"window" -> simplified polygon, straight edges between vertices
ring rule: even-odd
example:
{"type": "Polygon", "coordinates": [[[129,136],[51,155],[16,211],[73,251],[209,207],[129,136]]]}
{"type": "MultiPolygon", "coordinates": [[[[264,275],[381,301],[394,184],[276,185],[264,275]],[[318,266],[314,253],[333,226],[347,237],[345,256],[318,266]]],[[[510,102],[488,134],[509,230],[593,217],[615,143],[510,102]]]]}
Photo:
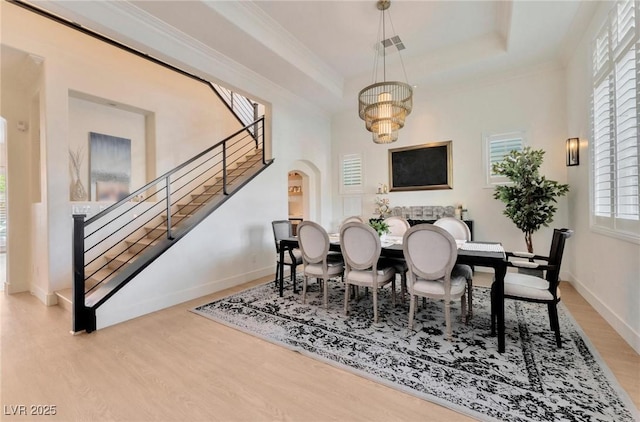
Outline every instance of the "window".
{"type": "Polygon", "coordinates": [[[506,177],[495,174],[492,170],[493,164],[500,162],[513,150],[520,151],[524,148],[525,142],[524,131],[517,131],[508,133],[484,135],[484,147],[486,184],[489,188],[496,184],[505,184],[508,180],[506,177]]]}
{"type": "Polygon", "coordinates": [[[591,171],[592,193],[591,198],[592,226],[596,231],[615,234],[616,236],[640,242],[639,150],[638,131],[638,65],[639,59],[637,42],[638,38],[636,22],[636,6],[633,1],[618,1],[612,9],[607,21],[596,37],[593,43],[592,61],[593,71],[592,116],[591,171]]]}
{"type": "Polygon", "coordinates": [[[341,194],[362,193],[364,189],[363,173],[362,154],[345,154],[341,156],[341,194]]]}

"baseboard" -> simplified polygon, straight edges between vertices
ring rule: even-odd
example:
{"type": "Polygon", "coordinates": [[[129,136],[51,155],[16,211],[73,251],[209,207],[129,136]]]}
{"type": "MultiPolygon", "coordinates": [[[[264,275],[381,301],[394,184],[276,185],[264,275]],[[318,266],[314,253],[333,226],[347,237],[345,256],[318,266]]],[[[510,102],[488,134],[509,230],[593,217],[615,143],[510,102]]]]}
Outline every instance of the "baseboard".
{"type": "Polygon", "coordinates": [[[201,297],[270,275],[274,274],[273,269],[273,265],[265,268],[234,276],[186,289],[173,292],[169,294],[153,298],[147,301],[138,302],[129,306],[116,308],[108,306],[108,303],[99,308],[96,312],[96,321],[97,329],[101,329],[172,306],[201,297]]]}
{"type": "Polygon", "coordinates": [[[36,297],[44,304],[47,306],[54,306],[58,304],[58,299],[56,294],[47,292],[36,286],[31,286],[30,291],[31,294],[36,297]]]}
{"type": "Polygon", "coordinates": [[[590,290],[581,283],[570,272],[566,276],[561,279],[568,281],[574,288],[612,327],[639,355],[640,353],[640,334],[636,332],[609,307],[605,304],[590,290]]]}

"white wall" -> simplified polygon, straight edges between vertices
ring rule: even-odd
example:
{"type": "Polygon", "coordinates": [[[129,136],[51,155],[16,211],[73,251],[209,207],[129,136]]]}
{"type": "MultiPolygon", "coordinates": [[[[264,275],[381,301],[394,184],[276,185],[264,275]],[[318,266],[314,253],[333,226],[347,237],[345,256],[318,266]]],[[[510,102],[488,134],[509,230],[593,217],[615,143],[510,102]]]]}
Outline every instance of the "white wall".
{"type": "MultiPolygon", "coordinates": [[[[181,77],[177,79],[175,74],[11,5],[2,2],[2,42],[21,50],[37,54],[45,59],[44,98],[46,152],[43,177],[47,182],[45,196],[48,201],[48,243],[45,249],[49,257],[47,287],[50,292],[71,285],[71,249],[60,245],[71,245],[68,156],[70,130],[69,115],[69,91],[79,92],[153,113],[155,125],[152,129],[156,137],[157,174],[162,173],[233,132],[239,125],[235,120],[229,121],[229,115],[213,93],[200,84],[181,77]]],[[[274,272],[275,264],[271,220],[288,218],[287,175],[293,163],[305,162],[306,167],[319,170],[312,183],[318,197],[314,200],[312,216],[321,223],[329,220],[331,211],[330,121],[328,117],[293,95],[242,71],[231,73],[229,82],[267,103],[266,113],[274,118],[266,124],[267,136],[274,141],[267,148],[276,159],[275,163],[204,222],[143,271],[135,280],[120,291],[98,311],[98,326],[103,327],[274,272]]],[[[186,69],[197,68],[201,74],[210,74],[213,80],[221,79],[216,66],[203,65],[195,53],[192,62],[183,63],[186,69]]]]}
{"type": "Polygon", "coordinates": [[[590,94],[592,90],[590,44],[597,31],[604,22],[608,9],[615,4],[611,2],[603,2],[584,34],[578,46],[574,49],[567,67],[567,109],[568,135],[581,138],[580,165],[568,168],[568,181],[572,187],[569,197],[570,205],[569,217],[576,234],[568,243],[568,253],[571,258],[563,269],[570,272],[573,285],[634,349],[640,353],[640,245],[593,232],[590,227],[590,187],[589,183],[590,157],[589,143],[591,139],[590,118],[590,94]]]}
{"type": "MultiPolygon", "coordinates": [[[[495,80],[477,82],[429,92],[419,89],[415,90],[413,111],[407,118],[406,125],[399,133],[398,141],[389,145],[375,145],[355,109],[334,116],[332,130],[332,152],[334,160],[334,219],[337,224],[343,217],[341,196],[339,192],[339,154],[363,152],[366,193],[362,196],[364,217],[373,217],[375,192],[379,183],[389,184],[388,167],[388,149],[448,140],[453,140],[453,190],[431,190],[389,193],[390,206],[433,205],[451,205],[462,203],[469,211],[469,218],[474,220],[474,238],[478,240],[500,240],[508,250],[525,250],[524,236],[508,218],[502,214],[503,204],[492,197],[493,190],[485,187],[482,153],[483,134],[526,130],[528,144],[537,149],[542,148],[547,152],[541,170],[548,178],[566,183],[566,173],[564,161],[564,142],[567,137],[564,93],[565,89],[564,72],[552,66],[546,66],[534,72],[520,75],[498,75],[495,80]]],[[[553,227],[569,226],[566,200],[561,198],[555,220],[549,229],[544,228],[534,235],[534,247],[537,252],[547,254],[553,227]]]]}
{"type": "Polygon", "coordinates": [[[0,89],[2,96],[0,114],[7,120],[7,164],[8,204],[7,217],[9,225],[7,243],[7,278],[6,291],[10,293],[28,291],[30,287],[29,276],[30,261],[28,240],[31,235],[29,212],[29,191],[31,174],[29,163],[29,132],[18,129],[18,122],[29,123],[29,104],[31,92],[20,84],[12,83],[4,77],[0,89]]]}

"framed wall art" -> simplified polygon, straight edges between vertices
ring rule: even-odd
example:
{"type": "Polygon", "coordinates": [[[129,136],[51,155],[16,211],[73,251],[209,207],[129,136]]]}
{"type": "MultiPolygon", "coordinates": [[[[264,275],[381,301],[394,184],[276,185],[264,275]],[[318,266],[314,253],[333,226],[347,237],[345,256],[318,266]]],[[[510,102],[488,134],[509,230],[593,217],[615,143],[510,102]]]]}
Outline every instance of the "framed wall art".
{"type": "Polygon", "coordinates": [[[131,140],[108,135],[91,132],[89,133],[90,147],[90,181],[92,198],[96,201],[118,201],[129,195],[131,176],[131,140]]]}
{"type": "Polygon", "coordinates": [[[452,174],[452,141],[445,141],[392,149],[389,150],[389,166],[391,191],[453,189],[452,174]]]}

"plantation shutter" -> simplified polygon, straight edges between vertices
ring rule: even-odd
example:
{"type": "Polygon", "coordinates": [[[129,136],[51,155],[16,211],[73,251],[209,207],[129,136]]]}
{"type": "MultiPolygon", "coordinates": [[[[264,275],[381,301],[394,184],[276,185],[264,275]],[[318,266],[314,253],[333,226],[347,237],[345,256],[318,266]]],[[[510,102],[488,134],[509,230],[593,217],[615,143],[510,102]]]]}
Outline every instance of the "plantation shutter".
{"type": "Polygon", "coordinates": [[[341,188],[343,193],[353,193],[362,192],[363,188],[363,177],[362,154],[346,154],[342,156],[341,183],[341,188]]]}
{"type": "Polygon", "coordinates": [[[492,169],[494,164],[501,162],[507,154],[508,155],[512,150],[521,151],[523,148],[523,138],[511,138],[509,139],[499,139],[489,140],[489,168],[491,177],[496,176],[492,169]]]}
{"type": "Polygon", "coordinates": [[[616,152],[615,156],[616,164],[616,218],[638,220],[640,216],[638,184],[638,120],[637,115],[638,107],[637,84],[636,80],[637,68],[636,50],[635,47],[629,50],[616,65],[616,89],[616,152]]]}
{"type": "Polygon", "coordinates": [[[594,84],[592,96],[592,129],[593,133],[592,152],[593,202],[592,207],[594,227],[615,232],[623,236],[637,239],[640,226],[639,160],[640,144],[638,140],[638,111],[640,110],[638,92],[638,80],[639,60],[637,43],[638,37],[636,23],[636,5],[634,1],[625,0],[617,2],[610,13],[609,20],[594,40],[592,56],[594,84]]]}

